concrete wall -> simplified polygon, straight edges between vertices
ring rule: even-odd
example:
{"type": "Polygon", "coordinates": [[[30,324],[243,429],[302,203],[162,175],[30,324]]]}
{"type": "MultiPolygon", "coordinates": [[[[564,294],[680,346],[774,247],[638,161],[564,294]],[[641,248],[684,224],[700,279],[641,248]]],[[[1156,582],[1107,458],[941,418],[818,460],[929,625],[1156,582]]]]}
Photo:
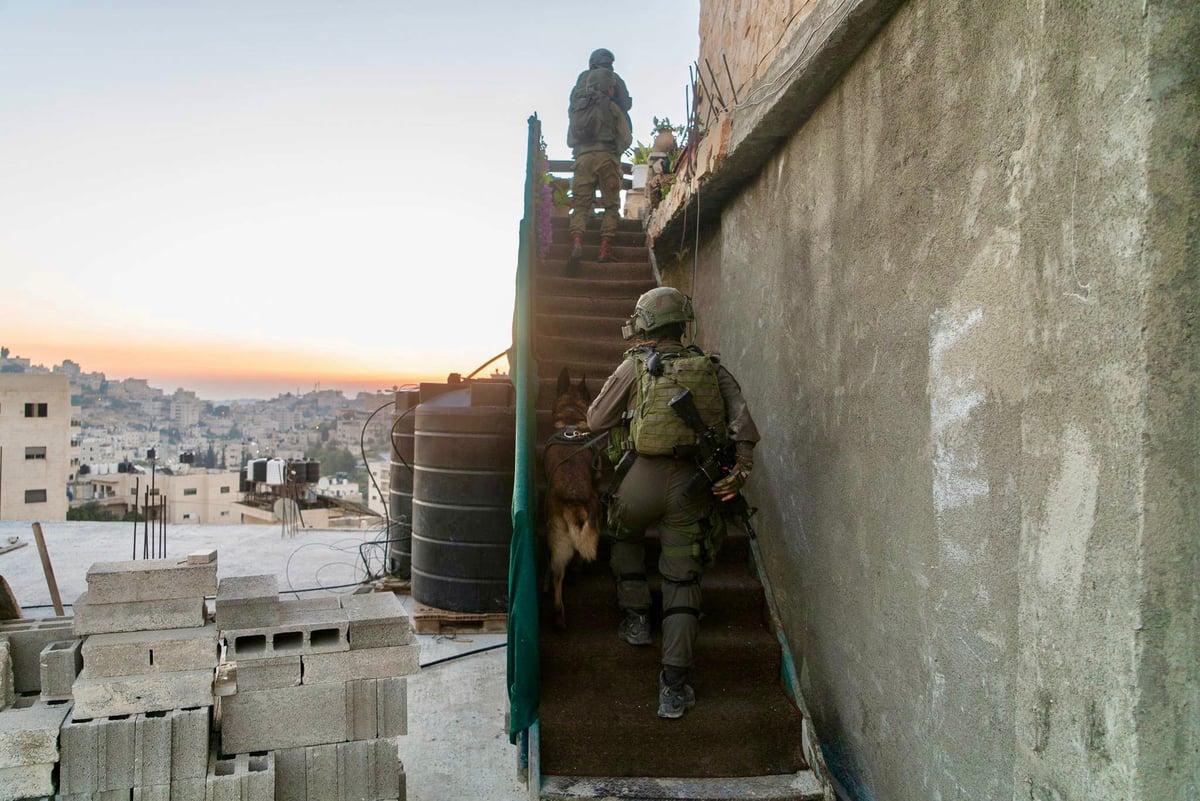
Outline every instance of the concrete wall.
{"type": "Polygon", "coordinates": [[[1197,378],[1198,214],[1197,6],[1186,2],[1027,3],[1022,1],[913,0],[900,8],[805,123],[724,208],[701,242],[698,264],[664,265],[665,281],[695,294],[702,338],[741,379],[764,437],[748,493],[761,510],[760,542],[815,721],[841,777],[860,799],[1193,799],[1200,782],[1200,646],[1197,378]]]}

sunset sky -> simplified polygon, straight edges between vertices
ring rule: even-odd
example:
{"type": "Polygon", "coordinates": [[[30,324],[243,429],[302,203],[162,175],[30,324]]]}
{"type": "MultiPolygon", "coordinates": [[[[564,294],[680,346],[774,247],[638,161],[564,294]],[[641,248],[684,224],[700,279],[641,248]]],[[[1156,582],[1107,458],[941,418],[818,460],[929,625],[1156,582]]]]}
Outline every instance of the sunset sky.
{"type": "Polygon", "coordinates": [[[688,66],[696,57],[698,0],[468,3],[356,2],[79,2],[0,0],[0,345],[47,367],[69,358],[112,379],[140,377],[169,392],[182,385],[206,398],[263,397],[320,386],[350,393],[471,370],[509,345],[528,115],[540,114],[551,158],[565,158],[566,95],[594,47],[609,47],[633,95],[635,138],[648,142],[654,115],[683,121],[688,66]]]}

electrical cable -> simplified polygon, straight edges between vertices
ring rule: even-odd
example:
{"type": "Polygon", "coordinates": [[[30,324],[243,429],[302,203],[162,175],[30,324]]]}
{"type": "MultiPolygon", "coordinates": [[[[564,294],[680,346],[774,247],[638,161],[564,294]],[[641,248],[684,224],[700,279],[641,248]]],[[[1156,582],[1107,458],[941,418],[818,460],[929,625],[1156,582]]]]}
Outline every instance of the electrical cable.
{"type": "Polygon", "coordinates": [[[495,650],[506,647],[509,643],[503,642],[457,654],[440,658],[420,665],[421,669],[429,668],[470,656],[495,650]]]}

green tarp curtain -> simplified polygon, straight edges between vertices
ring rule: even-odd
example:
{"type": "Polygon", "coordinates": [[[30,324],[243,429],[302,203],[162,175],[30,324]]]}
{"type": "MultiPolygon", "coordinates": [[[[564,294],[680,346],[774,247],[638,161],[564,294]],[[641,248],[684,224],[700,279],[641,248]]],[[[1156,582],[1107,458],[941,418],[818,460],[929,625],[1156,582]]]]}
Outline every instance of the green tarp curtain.
{"type": "Polygon", "coordinates": [[[539,191],[537,176],[541,142],[540,120],[534,115],[529,118],[529,143],[525,189],[524,218],[521,222],[516,279],[513,327],[513,346],[510,352],[510,366],[516,397],[515,469],[512,502],[512,534],[508,583],[507,662],[507,683],[510,709],[509,728],[510,741],[515,742],[520,734],[537,721],[540,686],[535,486],[537,373],[532,347],[533,301],[532,264],[537,252],[531,240],[534,235],[535,193],[539,191]]]}

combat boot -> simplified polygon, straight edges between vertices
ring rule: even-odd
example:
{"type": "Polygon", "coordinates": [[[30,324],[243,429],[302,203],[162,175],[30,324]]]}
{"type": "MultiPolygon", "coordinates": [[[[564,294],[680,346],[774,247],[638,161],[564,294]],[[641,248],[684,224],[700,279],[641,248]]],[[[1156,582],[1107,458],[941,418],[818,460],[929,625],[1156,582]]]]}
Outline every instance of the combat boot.
{"type": "Polygon", "coordinates": [[[612,247],[612,237],[607,235],[601,235],[600,248],[597,261],[601,263],[610,263],[617,262],[618,259],[613,252],[612,247]]]}
{"type": "Polygon", "coordinates": [[[623,619],[619,625],[618,632],[620,638],[631,645],[649,645],[652,641],[647,613],[631,609],[625,609],[623,619]]]}
{"type": "Polygon", "coordinates": [[[658,717],[665,719],[677,719],[682,717],[686,711],[692,709],[696,702],[694,689],[686,683],[686,674],[678,677],[676,681],[669,684],[667,680],[666,672],[662,671],[659,677],[659,706],[657,712],[658,717]]]}
{"type": "Polygon", "coordinates": [[[583,233],[572,233],[572,247],[567,261],[566,266],[569,271],[574,271],[578,269],[582,261],[583,253],[583,233]]]}

